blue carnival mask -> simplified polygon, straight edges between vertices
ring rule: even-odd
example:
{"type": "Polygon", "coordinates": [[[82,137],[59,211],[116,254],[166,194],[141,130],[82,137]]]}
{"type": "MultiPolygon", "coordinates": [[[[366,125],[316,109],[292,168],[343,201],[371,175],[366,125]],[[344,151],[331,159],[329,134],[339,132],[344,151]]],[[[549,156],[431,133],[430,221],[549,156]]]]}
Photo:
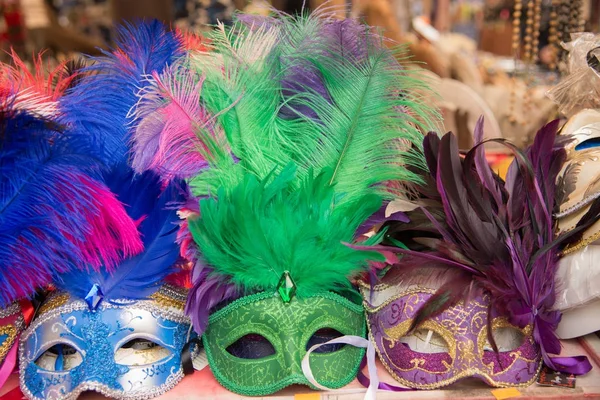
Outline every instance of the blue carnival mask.
{"type": "Polygon", "coordinates": [[[83,299],[76,299],[63,292],[56,293],[43,305],[37,317],[23,335],[19,351],[21,388],[28,399],[66,399],[75,398],[84,391],[93,390],[113,398],[124,399],[151,398],[172,389],[183,377],[182,353],[189,351],[186,345],[195,335],[191,333],[190,322],[183,312],[186,294],[171,287],[164,287],[148,300],[100,302],[96,309],[83,299]]]}

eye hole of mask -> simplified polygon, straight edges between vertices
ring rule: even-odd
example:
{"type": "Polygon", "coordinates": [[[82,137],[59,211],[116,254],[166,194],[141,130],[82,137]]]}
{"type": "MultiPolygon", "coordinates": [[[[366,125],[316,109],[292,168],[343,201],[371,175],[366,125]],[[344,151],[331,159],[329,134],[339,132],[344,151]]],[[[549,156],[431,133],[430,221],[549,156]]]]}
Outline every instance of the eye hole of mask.
{"type": "Polygon", "coordinates": [[[515,328],[509,327],[496,328],[492,333],[499,352],[495,353],[487,340],[484,347],[483,362],[487,365],[492,365],[494,373],[499,373],[507,369],[512,363],[513,357],[511,357],[511,352],[519,347],[523,344],[525,337],[521,331],[515,328]]]}
{"type": "Polygon", "coordinates": [[[410,349],[415,352],[426,354],[447,353],[449,352],[448,345],[442,336],[429,329],[419,329],[410,335],[402,337],[399,341],[410,349]]]}
{"type": "MultiPolygon", "coordinates": [[[[498,348],[498,352],[509,352],[519,348],[523,343],[525,338],[522,332],[516,328],[508,327],[496,328],[498,329],[493,330],[492,334],[498,348]]],[[[494,352],[492,347],[487,340],[484,347],[484,351],[488,352],[494,352]]]]}
{"type": "Polygon", "coordinates": [[[150,340],[142,338],[137,338],[129,341],[118,349],[115,354],[115,362],[122,365],[133,366],[138,366],[156,363],[157,362],[170,356],[172,354],[169,350],[150,340]]]}
{"type": "Polygon", "coordinates": [[[80,365],[83,361],[81,354],[75,348],[68,344],[65,343],[61,344],[56,344],[44,352],[35,362],[37,366],[47,371],[57,372],[64,371],[68,371],[80,365]]]}
{"type": "Polygon", "coordinates": [[[275,349],[271,342],[260,334],[248,334],[243,336],[225,349],[235,357],[243,359],[259,359],[271,356],[276,353],[275,349]]]}
{"type": "Polygon", "coordinates": [[[578,151],[583,150],[591,148],[600,147],[600,138],[592,138],[587,140],[586,140],[577,145],[575,148],[578,151]]]}
{"type": "MultiPolygon", "coordinates": [[[[306,348],[307,352],[312,346],[319,344],[325,343],[333,339],[338,338],[343,336],[343,334],[336,330],[331,328],[323,328],[316,331],[311,337],[307,343],[306,348]]],[[[335,352],[342,349],[346,344],[331,344],[318,347],[313,353],[330,353],[335,352]]]]}

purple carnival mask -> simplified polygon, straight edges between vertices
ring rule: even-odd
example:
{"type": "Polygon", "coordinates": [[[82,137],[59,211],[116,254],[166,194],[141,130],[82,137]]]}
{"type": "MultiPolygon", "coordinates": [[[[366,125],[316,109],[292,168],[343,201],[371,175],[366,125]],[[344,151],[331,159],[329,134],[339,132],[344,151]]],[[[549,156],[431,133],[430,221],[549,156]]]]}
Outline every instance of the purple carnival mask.
{"type": "Polygon", "coordinates": [[[413,333],[407,334],[413,319],[419,309],[434,293],[439,286],[409,284],[392,284],[388,282],[372,287],[363,283],[361,290],[364,296],[371,341],[375,346],[381,361],[391,375],[400,383],[411,388],[422,389],[434,389],[449,385],[463,378],[476,377],[494,387],[519,386],[528,386],[535,380],[542,365],[540,351],[532,336],[532,325],[521,329],[509,323],[506,318],[492,316],[491,324],[493,335],[499,350],[498,354],[493,351],[487,339],[488,311],[489,299],[487,295],[479,295],[471,299],[466,306],[461,302],[431,319],[424,321],[413,333]]]}

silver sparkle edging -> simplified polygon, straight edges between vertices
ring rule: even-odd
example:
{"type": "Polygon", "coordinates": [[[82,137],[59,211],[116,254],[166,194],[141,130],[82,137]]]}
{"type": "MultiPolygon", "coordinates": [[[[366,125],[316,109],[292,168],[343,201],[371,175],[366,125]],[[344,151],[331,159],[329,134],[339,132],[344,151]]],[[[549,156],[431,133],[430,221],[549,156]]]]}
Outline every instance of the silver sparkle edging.
{"type": "Polygon", "coordinates": [[[16,328],[19,333],[23,331],[26,327],[25,320],[23,315],[19,315],[19,316],[15,322],[14,324],[16,328]]]}
{"type": "Polygon", "coordinates": [[[587,197],[583,199],[577,203],[570,207],[561,212],[553,214],[555,218],[561,218],[570,214],[577,211],[586,206],[596,199],[600,198],[600,192],[599,192],[587,197]]]}
{"type": "Polygon", "coordinates": [[[18,302],[14,302],[9,306],[0,310],[0,318],[6,318],[18,313],[21,312],[21,308],[19,303],[18,302]]]}

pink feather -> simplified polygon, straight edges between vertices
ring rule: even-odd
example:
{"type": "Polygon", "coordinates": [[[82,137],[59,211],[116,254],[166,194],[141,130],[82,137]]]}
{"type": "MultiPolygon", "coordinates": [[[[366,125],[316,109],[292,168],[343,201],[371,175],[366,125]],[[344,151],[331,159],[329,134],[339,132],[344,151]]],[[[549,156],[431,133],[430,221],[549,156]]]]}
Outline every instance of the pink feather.
{"type": "Polygon", "coordinates": [[[111,270],[118,265],[121,260],[134,256],[143,251],[144,247],[138,231],[138,223],[129,217],[123,205],[108,188],[94,181],[86,176],[81,176],[81,184],[93,199],[94,204],[101,204],[97,214],[90,213],[88,217],[88,223],[90,227],[90,231],[84,243],[78,243],[84,256],[84,261],[89,264],[95,269],[102,267],[111,270]]]}
{"type": "Polygon", "coordinates": [[[168,69],[161,75],[154,73],[152,77],[152,85],[144,91],[142,99],[137,106],[133,117],[137,123],[133,136],[133,168],[139,172],[150,169],[159,172],[167,180],[174,178],[187,178],[195,175],[201,170],[207,167],[207,160],[201,155],[207,150],[197,135],[198,129],[205,129],[214,134],[215,129],[212,123],[212,116],[201,106],[200,99],[204,78],[180,67],[176,66],[168,69]]]}
{"type": "Polygon", "coordinates": [[[76,76],[67,74],[66,69],[67,61],[63,62],[51,69],[45,66],[42,58],[43,52],[33,59],[33,70],[32,72],[13,50],[10,55],[14,66],[6,64],[0,64],[0,90],[3,99],[8,99],[14,109],[27,111],[46,116],[55,116],[59,111],[59,100],[76,76]]]}

